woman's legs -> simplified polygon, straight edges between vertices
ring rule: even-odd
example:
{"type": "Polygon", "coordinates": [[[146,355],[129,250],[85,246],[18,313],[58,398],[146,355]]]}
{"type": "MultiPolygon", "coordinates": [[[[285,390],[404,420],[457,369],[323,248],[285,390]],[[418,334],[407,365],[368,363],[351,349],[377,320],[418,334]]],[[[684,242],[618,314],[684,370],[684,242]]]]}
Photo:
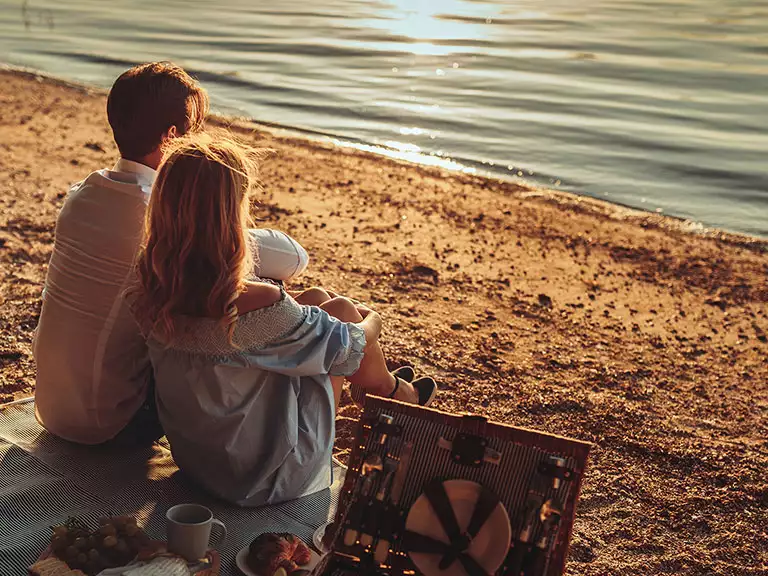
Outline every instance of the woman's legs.
{"type": "MultiPolygon", "coordinates": [[[[394,378],[387,368],[383,353],[378,342],[366,346],[365,355],[358,371],[347,379],[355,386],[358,386],[367,392],[382,396],[388,396],[392,391],[395,385],[394,378]]],[[[298,303],[305,305],[318,306],[334,317],[346,322],[360,322],[362,317],[354,303],[349,299],[342,297],[318,287],[313,287],[301,292],[289,293],[298,303]]],[[[410,402],[417,402],[418,394],[409,383],[402,380],[395,396],[399,400],[410,402]]],[[[331,378],[337,409],[340,399],[344,378],[333,376],[331,378]]]]}
{"type": "MultiPolygon", "coordinates": [[[[289,294],[299,303],[303,305],[316,306],[320,307],[332,298],[324,289],[317,287],[312,287],[303,291],[289,291],[289,294]]],[[[330,376],[330,378],[333,390],[335,403],[335,411],[337,414],[340,401],[345,378],[342,376],[330,376]]]]}
{"type": "MultiPolygon", "coordinates": [[[[382,396],[388,396],[395,387],[395,378],[388,370],[384,356],[378,341],[366,345],[364,357],[357,372],[347,378],[350,382],[363,388],[366,392],[382,396]]],[[[363,318],[354,303],[345,298],[337,297],[323,303],[319,306],[332,316],[346,322],[360,322],[363,318]]],[[[410,383],[401,381],[394,398],[404,401],[414,403],[418,402],[418,394],[410,383]]]]}
{"type": "Polygon", "coordinates": [[[338,409],[342,393],[344,383],[345,379],[343,376],[330,376],[330,378],[333,390],[335,403],[335,408],[334,412],[338,415],[338,409]]]}
{"type": "Polygon", "coordinates": [[[317,287],[312,287],[301,292],[289,292],[290,295],[298,302],[303,305],[316,306],[320,306],[327,301],[332,299],[332,296],[324,289],[317,287]]]}
{"type": "MultiPolygon", "coordinates": [[[[312,287],[303,291],[294,291],[289,293],[297,302],[303,305],[316,306],[320,307],[326,302],[332,299],[327,291],[318,287],[312,287]]],[[[335,403],[335,411],[337,414],[342,392],[345,378],[342,376],[330,376],[330,378],[333,390],[335,403]]]]}

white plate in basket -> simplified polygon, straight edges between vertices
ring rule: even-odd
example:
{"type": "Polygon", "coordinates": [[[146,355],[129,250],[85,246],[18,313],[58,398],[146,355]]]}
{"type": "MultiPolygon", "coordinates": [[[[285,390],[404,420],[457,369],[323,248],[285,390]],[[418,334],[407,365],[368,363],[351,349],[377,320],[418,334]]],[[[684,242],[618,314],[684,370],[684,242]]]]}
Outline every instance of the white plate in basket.
{"type": "MultiPolygon", "coordinates": [[[[489,574],[494,574],[502,564],[508,552],[511,539],[511,527],[508,515],[503,505],[499,502],[466,551],[489,574]]],[[[461,530],[466,529],[482,489],[480,485],[474,482],[465,480],[448,480],[443,483],[461,530]]],[[[447,543],[448,539],[426,496],[422,494],[409,510],[406,522],[406,529],[432,538],[439,541],[447,543]]],[[[466,576],[466,572],[460,562],[455,561],[444,571],[438,567],[441,557],[435,554],[419,553],[409,553],[410,558],[424,576],[466,576]]]]}

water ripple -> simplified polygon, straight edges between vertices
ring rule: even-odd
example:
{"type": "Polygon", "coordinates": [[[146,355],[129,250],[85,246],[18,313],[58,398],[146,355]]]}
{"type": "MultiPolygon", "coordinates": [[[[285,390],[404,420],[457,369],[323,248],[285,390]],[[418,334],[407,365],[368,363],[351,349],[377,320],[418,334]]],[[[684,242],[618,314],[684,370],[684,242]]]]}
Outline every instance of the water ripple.
{"type": "Polygon", "coordinates": [[[245,0],[210,2],[130,0],[29,0],[23,13],[17,0],[0,0],[0,61],[34,67],[76,80],[109,86],[117,74],[138,61],[174,59],[194,73],[209,89],[216,109],[250,116],[269,124],[288,125],[388,155],[405,154],[411,160],[510,176],[520,173],[528,180],[643,208],[657,209],[726,228],[768,236],[768,132],[764,120],[768,115],[768,4],[760,0],[597,0],[588,4],[564,0],[327,0],[256,3],[245,0]]]}

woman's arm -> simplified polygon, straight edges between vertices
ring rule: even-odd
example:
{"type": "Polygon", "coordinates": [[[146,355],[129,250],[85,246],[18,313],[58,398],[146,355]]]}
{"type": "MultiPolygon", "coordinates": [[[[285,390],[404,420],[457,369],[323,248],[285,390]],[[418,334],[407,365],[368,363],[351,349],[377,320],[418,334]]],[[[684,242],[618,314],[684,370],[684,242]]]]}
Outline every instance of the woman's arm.
{"type": "Polygon", "coordinates": [[[274,285],[266,283],[261,283],[247,282],[245,289],[238,297],[235,302],[239,316],[274,304],[280,300],[281,294],[280,288],[274,285]]]}
{"type": "Polygon", "coordinates": [[[249,352],[249,361],[265,370],[291,376],[315,376],[333,373],[354,373],[358,368],[366,348],[366,337],[368,333],[373,336],[378,335],[377,319],[372,318],[366,322],[344,322],[332,316],[316,306],[304,306],[306,313],[304,323],[287,335],[249,352]]]}

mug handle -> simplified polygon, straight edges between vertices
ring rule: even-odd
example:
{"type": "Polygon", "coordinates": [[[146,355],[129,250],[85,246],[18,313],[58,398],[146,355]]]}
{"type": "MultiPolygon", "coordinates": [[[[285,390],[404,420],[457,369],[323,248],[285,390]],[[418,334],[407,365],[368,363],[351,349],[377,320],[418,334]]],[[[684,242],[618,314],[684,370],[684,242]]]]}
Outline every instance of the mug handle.
{"type": "Polygon", "coordinates": [[[212,547],[217,548],[221,546],[226,540],[228,534],[227,529],[223,522],[215,518],[211,520],[212,524],[217,526],[221,528],[219,536],[216,539],[216,541],[212,547]]]}

